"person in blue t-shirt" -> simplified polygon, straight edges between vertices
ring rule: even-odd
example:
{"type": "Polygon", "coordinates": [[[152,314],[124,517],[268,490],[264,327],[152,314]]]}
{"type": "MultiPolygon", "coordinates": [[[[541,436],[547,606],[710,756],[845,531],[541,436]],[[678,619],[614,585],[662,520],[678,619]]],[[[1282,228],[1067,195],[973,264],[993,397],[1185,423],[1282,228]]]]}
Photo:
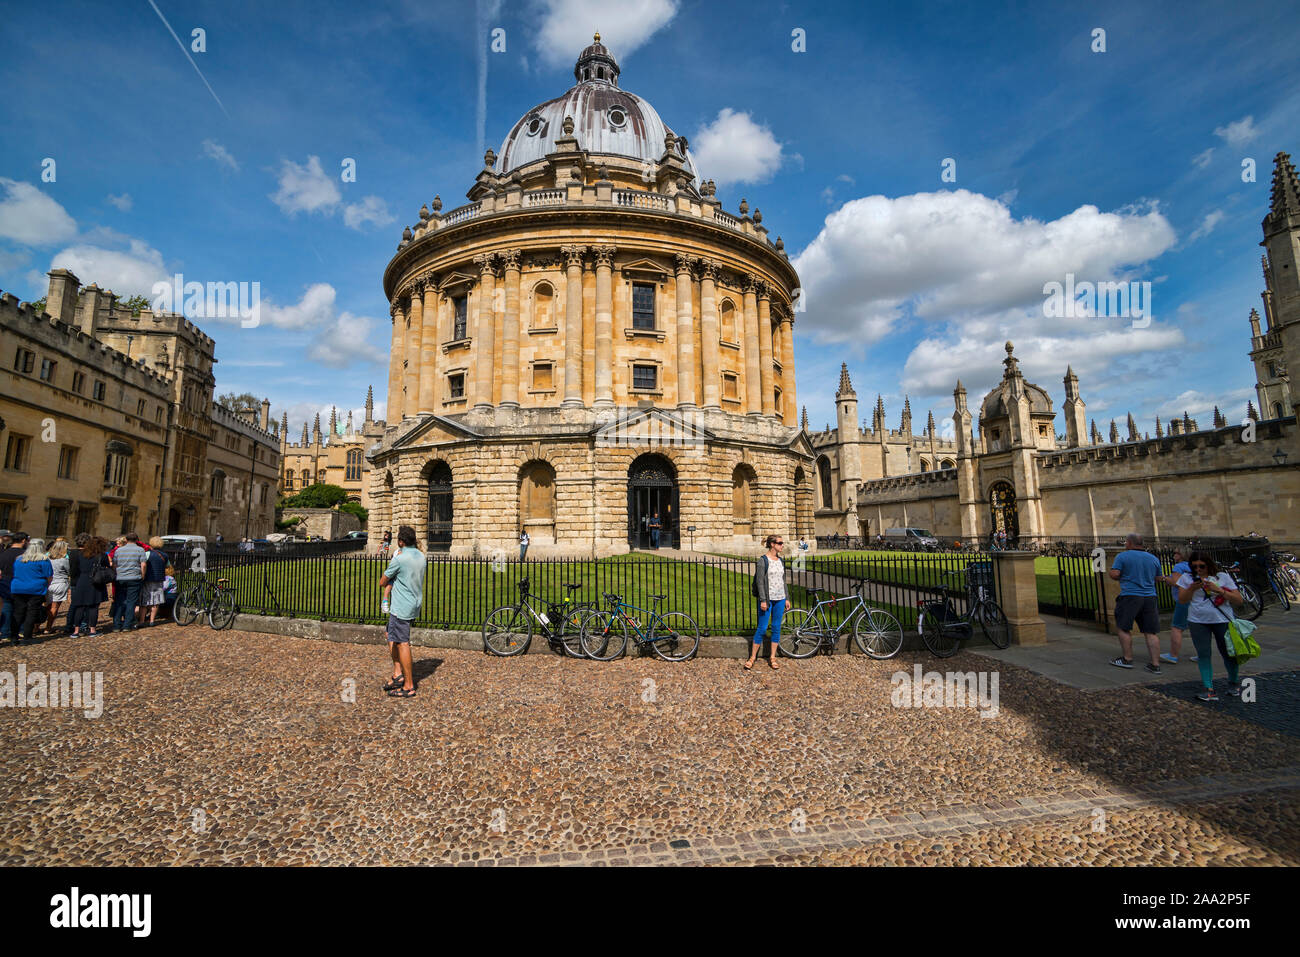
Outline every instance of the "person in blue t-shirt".
{"type": "Polygon", "coordinates": [[[1161,577],[1162,581],[1171,586],[1175,600],[1175,604],[1171,626],[1171,653],[1160,655],[1160,661],[1178,664],[1184,632],[1187,628],[1189,603],[1177,601],[1179,591],[1176,586],[1182,574],[1191,574],[1191,569],[1187,561],[1184,549],[1176,547],[1173,554],[1174,562],[1170,575],[1161,577]]]}
{"type": "Polygon", "coordinates": [[[1109,578],[1120,582],[1120,592],[1115,605],[1115,619],[1122,655],[1112,660],[1110,664],[1123,668],[1133,668],[1132,629],[1135,623],[1145,638],[1150,660],[1145,670],[1153,674],[1161,674],[1159,663],[1159,618],[1156,598],[1155,583],[1161,572],[1159,558],[1144,549],[1142,536],[1131,532],[1125,539],[1125,550],[1117,554],[1109,572],[1109,578]]]}
{"type": "Polygon", "coordinates": [[[398,548],[380,579],[380,587],[385,590],[386,602],[389,606],[387,635],[393,666],[393,678],[383,686],[391,697],[412,698],[416,695],[410,641],[411,624],[419,615],[422,603],[427,560],[425,555],[416,548],[416,536],[413,527],[404,525],[399,527],[397,536],[398,548]]]}

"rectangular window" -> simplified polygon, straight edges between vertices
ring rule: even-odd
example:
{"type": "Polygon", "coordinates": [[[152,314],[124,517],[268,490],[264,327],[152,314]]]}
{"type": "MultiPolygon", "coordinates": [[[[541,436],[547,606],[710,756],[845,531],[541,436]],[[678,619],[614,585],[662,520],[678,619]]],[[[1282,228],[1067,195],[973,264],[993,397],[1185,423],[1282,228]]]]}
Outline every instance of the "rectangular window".
{"type": "Polygon", "coordinates": [[[19,503],[11,501],[0,501],[0,528],[13,529],[19,524],[17,517],[21,509],[19,503]]]}
{"type": "Polygon", "coordinates": [[[106,456],[104,478],[105,487],[120,494],[124,494],[128,476],[129,457],[123,454],[110,452],[106,456]]]}
{"type": "Polygon", "coordinates": [[[145,414],[146,400],[142,398],[138,400],[137,407],[137,416],[143,418],[145,414]]]}
{"type": "Polygon", "coordinates": [[[34,365],[34,353],[21,347],[17,349],[14,367],[15,371],[22,373],[28,374],[32,372],[34,365]]]}
{"type": "Polygon", "coordinates": [[[92,506],[83,506],[78,508],[76,518],[75,534],[87,533],[89,534],[94,532],[96,509],[92,506]]]}
{"type": "Polygon", "coordinates": [[[651,283],[633,283],[633,328],[638,329],[644,329],[651,330],[655,329],[655,285],[651,283]]]}
{"type": "Polygon", "coordinates": [[[462,295],[453,298],[454,321],[453,326],[453,340],[461,340],[467,338],[467,296],[462,295]]]}
{"type": "Polygon", "coordinates": [[[11,433],[7,440],[4,464],[5,470],[23,472],[28,471],[28,460],[31,443],[30,437],[11,433]]]}
{"type": "Polygon", "coordinates": [[[120,534],[126,534],[134,529],[135,523],[136,509],[132,508],[122,508],[122,520],[120,534]]]}
{"type": "Polygon", "coordinates": [[[738,400],[738,375],[732,374],[724,373],[722,377],[723,387],[723,399],[738,400]]]}
{"type": "Polygon", "coordinates": [[[65,504],[58,504],[51,502],[48,507],[47,516],[47,524],[45,532],[46,538],[50,541],[65,533],[69,510],[69,506],[65,504]]]}
{"type": "Polygon", "coordinates": [[[653,365],[633,365],[633,390],[640,391],[654,391],[657,386],[657,367],[653,365]]]}
{"type": "Polygon", "coordinates": [[[78,454],[78,448],[66,445],[61,447],[57,474],[60,479],[74,479],[76,475],[76,469],[78,454]]]}
{"type": "Polygon", "coordinates": [[[39,377],[42,381],[49,382],[53,381],[54,374],[57,363],[53,360],[47,359],[42,359],[39,377]]]}
{"type": "Polygon", "coordinates": [[[164,407],[160,405],[155,412],[155,423],[161,424],[163,417],[164,411],[164,407]]]}
{"type": "Polygon", "coordinates": [[[449,395],[450,399],[459,399],[464,398],[464,373],[450,375],[448,379],[449,385],[449,395]]]}
{"type": "Polygon", "coordinates": [[[76,393],[80,394],[84,392],[85,374],[79,371],[73,373],[72,384],[72,390],[76,393]]]}
{"type": "Polygon", "coordinates": [[[553,363],[538,363],[533,366],[533,391],[549,391],[554,389],[553,372],[553,363]]]}
{"type": "Polygon", "coordinates": [[[96,380],[93,385],[92,392],[92,398],[96,401],[103,401],[105,396],[106,389],[105,384],[102,380],[96,380]]]}

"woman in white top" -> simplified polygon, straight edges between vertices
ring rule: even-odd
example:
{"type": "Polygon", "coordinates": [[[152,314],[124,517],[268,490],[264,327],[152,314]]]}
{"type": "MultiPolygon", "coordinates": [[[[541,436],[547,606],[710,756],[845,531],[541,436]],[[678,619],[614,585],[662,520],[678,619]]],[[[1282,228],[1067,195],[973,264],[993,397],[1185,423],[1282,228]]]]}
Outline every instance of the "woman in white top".
{"type": "Polygon", "coordinates": [[[68,546],[65,540],[59,539],[49,548],[48,557],[52,565],[53,575],[46,595],[47,609],[47,619],[43,627],[44,633],[48,635],[53,633],[54,622],[60,611],[68,600],[70,588],[68,546]]]}
{"type": "Polygon", "coordinates": [[[1231,576],[1220,571],[1209,553],[1196,549],[1189,557],[1190,574],[1184,573],[1177,581],[1177,601],[1188,604],[1188,619],[1192,639],[1198,655],[1198,665],[1204,689],[1197,697],[1203,701],[1219,701],[1213,687],[1213,671],[1211,655],[1211,639],[1217,645],[1226,667],[1229,683],[1227,693],[1235,696],[1241,694],[1237,661],[1229,654],[1225,640],[1230,622],[1235,616],[1234,607],[1242,604],[1243,598],[1231,576]]]}
{"type": "Polygon", "coordinates": [[[770,621],[771,627],[771,647],[769,665],[774,671],[779,669],[776,659],[783,617],[790,605],[784,580],[784,565],[781,557],[784,547],[783,536],[769,535],[765,541],[767,552],[756,562],[756,571],[752,586],[752,593],[759,601],[759,614],[757,627],[753,637],[750,657],[743,667],[747,671],[751,670],[761,647],[770,621]]]}

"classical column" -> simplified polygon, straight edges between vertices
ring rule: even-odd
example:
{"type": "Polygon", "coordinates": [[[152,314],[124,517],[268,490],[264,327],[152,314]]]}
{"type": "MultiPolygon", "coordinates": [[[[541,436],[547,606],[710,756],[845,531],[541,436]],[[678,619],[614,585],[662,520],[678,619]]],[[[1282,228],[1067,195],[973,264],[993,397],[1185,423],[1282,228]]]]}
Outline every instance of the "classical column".
{"type": "Polygon", "coordinates": [[[504,281],[505,285],[502,351],[502,370],[501,407],[518,408],[520,367],[519,331],[520,327],[520,295],[521,249],[505,249],[501,254],[504,265],[504,281]]]}
{"type": "Polygon", "coordinates": [[[593,407],[606,408],[613,406],[612,368],[613,356],[612,285],[612,261],[617,247],[610,245],[593,247],[596,270],[595,357],[595,391],[593,407]]]}
{"type": "Polygon", "coordinates": [[[775,412],[773,349],[771,316],[770,311],[771,298],[770,285],[760,280],[757,284],[758,327],[760,366],[760,380],[762,392],[762,414],[771,417],[775,412]]]}
{"type": "Polygon", "coordinates": [[[406,317],[400,298],[394,300],[390,307],[390,315],[392,324],[387,405],[385,417],[388,424],[396,424],[402,418],[402,397],[405,351],[404,339],[406,322],[406,317]]]}
{"type": "Polygon", "coordinates": [[[680,253],[676,255],[676,271],[677,349],[678,359],[677,382],[677,407],[684,410],[697,408],[694,374],[695,366],[694,321],[691,282],[692,257],[680,253]]]}
{"type": "Polygon", "coordinates": [[[754,415],[761,415],[763,410],[762,389],[760,373],[760,340],[756,293],[756,277],[746,275],[743,279],[743,312],[745,347],[745,359],[746,381],[745,390],[747,414],[754,415]]]}
{"type": "Polygon", "coordinates": [[[410,298],[406,342],[406,367],[404,379],[406,392],[403,403],[404,417],[414,417],[420,410],[420,403],[419,399],[423,309],[422,296],[425,280],[415,280],[408,289],[410,298]]]}
{"type": "Polygon", "coordinates": [[[438,292],[431,276],[426,282],[423,296],[421,345],[420,349],[421,359],[419,378],[419,412],[435,413],[437,409],[438,355],[438,292]]]}
{"type": "Polygon", "coordinates": [[[720,372],[719,321],[716,300],[717,263],[707,260],[701,260],[701,313],[703,400],[705,409],[720,410],[720,372]]]}
{"type": "Polygon", "coordinates": [[[785,405],[783,412],[783,422],[788,428],[797,425],[797,411],[795,377],[793,350],[793,319],[787,310],[781,318],[781,354],[782,376],[782,394],[785,405]]]}
{"type": "Polygon", "coordinates": [[[481,277],[479,288],[478,319],[474,347],[476,368],[475,411],[491,411],[493,407],[492,397],[493,375],[495,370],[494,351],[494,292],[493,255],[483,254],[473,258],[479,268],[481,277]]]}
{"type": "Polygon", "coordinates": [[[565,391],[561,408],[580,408],[582,404],[583,328],[582,311],[583,256],[587,247],[574,245],[561,247],[561,252],[566,262],[566,311],[564,376],[565,380],[565,391]]]}

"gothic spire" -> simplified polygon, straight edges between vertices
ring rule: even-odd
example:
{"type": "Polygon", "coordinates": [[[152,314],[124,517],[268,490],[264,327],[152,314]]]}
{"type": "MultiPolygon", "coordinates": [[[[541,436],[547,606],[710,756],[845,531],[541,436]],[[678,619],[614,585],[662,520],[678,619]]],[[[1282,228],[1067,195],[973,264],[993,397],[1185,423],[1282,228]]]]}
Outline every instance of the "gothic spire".
{"type": "Polygon", "coordinates": [[[1253,401],[1248,400],[1247,417],[1253,421],[1259,421],[1259,417],[1258,413],[1253,405],[1253,401]]]}
{"type": "Polygon", "coordinates": [[[1185,434],[1194,431],[1193,423],[1187,411],[1185,410],[1183,418],[1183,430],[1185,434]]]}
{"type": "Polygon", "coordinates": [[[1127,416],[1127,424],[1128,437],[1127,441],[1138,441],[1140,437],[1137,428],[1135,420],[1133,415],[1130,412],[1127,416]]]}
{"type": "Polygon", "coordinates": [[[365,404],[365,422],[373,421],[373,408],[374,404],[373,393],[373,385],[368,386],[367,396],[365,404]]]}
{"type": "Polygon", "coordinates": [[[309,432],[307,423],[304,421],[302,429],[301,445],[306,447],[309,443],[309,432]]]}
{"type": "Polygon", "coordinates": [[[1118,444],[1119,440],[1119,432],[1116,420],[1112,418],[1109,431],[1109,441],[1113,444],[1118,444]]]}
{"type": "Polygon", "coordinates": [[[315,415],[313,430],[313,441],[317,444],[319,444],[321,439],[321,431],[320,414],[318,411],[315,415]]]}
{"type": "Polygon", "coordinates": [[[1216,404],[1213,411],[1213,418],[1214,428],[1218,429],[1226,427],[1226,420],[1216,404]]]}
{"type": "Polygon", "coordinates": [[[1292,163],[1289,154],[1280,151],[1276,156],[1271,191],[1270,219],[1280,220],[1289,215],[1300,218],[1300,184],[1295,167],[1292,163]]]}
{"type": "Polygon", "coordinates": [[[345,434],[353,434],[354,430],[353,419],[353,412],[349,408],[347,415],[345,434]]]}
{"type": "Polygon", "coordinates": [[[1161,439],[1164,435],[1164,432],[1159,416],[1156,416],[1156,437],[1161,439]]]}
{"type": "Polygon", "coordinates": [[[801,423],[801,427],[803,431],[807,432],[809,423],[806,405],[802,406],[801,423]]]}
{"type": "Polygon", "coordinates": [[[329,427],[329,434],[331,438],[337,434],[338,419],[336,406],[332,405],[331,409],[329,427]]]}
{"type": "Polygon", "coordinates": [[[933,438],[935,427],[933,412],[931,409],[928,413],[926,433],[933,438]]]}
{"type": "Polygon", "coordinates": [[[842,363],[841,374],[840,373],[839,387],[836,393],[837,400],[842,396],[848,396],[857,397],[852,386],[846,363],[842,363]]]}

